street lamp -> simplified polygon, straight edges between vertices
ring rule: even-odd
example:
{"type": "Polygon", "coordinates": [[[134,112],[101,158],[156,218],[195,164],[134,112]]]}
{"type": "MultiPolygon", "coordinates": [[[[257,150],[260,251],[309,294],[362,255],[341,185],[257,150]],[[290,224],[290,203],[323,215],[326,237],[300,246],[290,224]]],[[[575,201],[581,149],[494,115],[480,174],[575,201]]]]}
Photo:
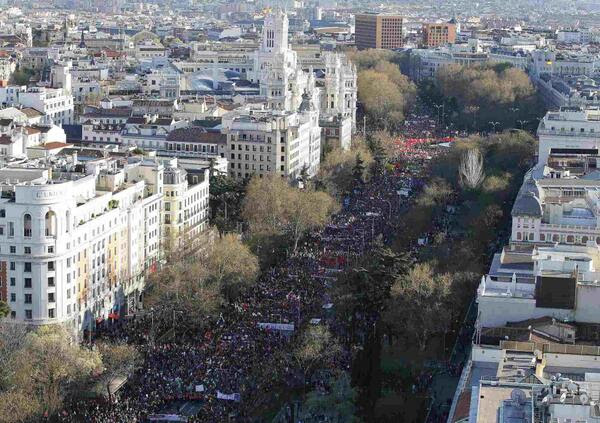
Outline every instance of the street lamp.
{"type": "Polygon", "coordinates": [[[488,123],[492,126],[495,133],[497,132],[496,129],[497,126],[500,125],[500,122],[495,122],[491,121],[488,123]]]}
{"type": "MultiPolygon", "coordinates": [[[[443,103],[441,104],[434,104],[434,106],[437,110],[438,117],[437,122],[438,120],[438,125],[441,125],[440,114],[440,109],[442,109],[446,106],[443,103]]],[[[442,113],[443,115],[443,110],[442,113]]]]}
{"type": "Polygon", "coordinates": [[[389,206],[389,218],[391,221],[392,217],[392,205],[390,201],[389,200],[385,200],[385,201],[389,206]]]}

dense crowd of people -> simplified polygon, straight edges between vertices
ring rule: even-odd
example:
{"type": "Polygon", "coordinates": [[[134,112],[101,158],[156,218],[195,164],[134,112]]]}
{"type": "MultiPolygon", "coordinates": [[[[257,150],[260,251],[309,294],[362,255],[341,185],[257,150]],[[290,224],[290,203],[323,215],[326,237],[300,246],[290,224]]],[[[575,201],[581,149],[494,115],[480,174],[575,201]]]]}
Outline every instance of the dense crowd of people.
{"type": "MultiPolygon", "coordinates": [[[[272,407],[278,393],[301,388],[307,391],[318,387],[322,390],[325,382],[317,378],[306,381],[298,362],[294,360],[292,339],[313,319],[320,319],[320,324],[329,324],[333,327],[329,290],[336,273],[367,250],[375,238],[382,236],[385,241],[391,234],[391,217],[403,207],[407,196],[400,194],[400,190],[417,186],[421,176],[419,172],[426,159],[422,154],[427,143],[416,143],[403,152],[404,161],[414,160],[413,167],[398,168],[365,184],[358,183],[355,190],[345,199],[343,208],[324,229],[308,236],[297,254],[289,258],[280,266],[264,272],[255,285],[236,302],[227,305],[217,319],[207,319],[207,324],[194,330],[179,331],[184,325],[186,317],[168,310],[156,310],[99,326],[95,336],[136,344],[143,353],[143,364],[129,379],[113,404],[78,401],[69,404],[58,416],[60,422],[145,422],[155,413],[182,414],[179,404],[189,404],[194,411],[188,421],[217,422],[228,421],[245,422],[256,421],[256,416],[272,407]],[[161,334],[176,331],[177,336],[168,337],[177,341],[163,340],[161,334]],[[265,328],[258,323],[270,323],[265,328]]],[[[350,370],[350,353],[343,353],[319,365],[324,371],[350,370]]]]}

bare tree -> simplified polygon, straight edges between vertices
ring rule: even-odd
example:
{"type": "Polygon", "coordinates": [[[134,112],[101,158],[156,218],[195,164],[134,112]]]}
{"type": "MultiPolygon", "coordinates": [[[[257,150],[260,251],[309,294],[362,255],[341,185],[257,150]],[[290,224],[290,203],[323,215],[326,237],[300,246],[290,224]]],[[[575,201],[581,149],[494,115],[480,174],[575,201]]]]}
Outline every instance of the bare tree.
{"type": "Polygon", "coordinates": [[[26,325],[18,324],[12,322],[8,320],[0,321],[0,388],[4,384],[2,383],[12,376],[14,368],[10,365],[16,354],[21,348],[23,346],[28,329],[26,325]]]}
{"type": "Polygon", "coordinates": [[[113,394],[111,391],[111,385],[120,378],[126,379],[136,368],[140,363],[141,356],[134,346],[126,344],[112,343],[99,343],[98,346],[102,359],[103,370],[102,377],[105,383],[109,402],[113,402],[113,394]]]}
{"type": "Polygon", "coordinates": [[[478,149],[473,148],[468,150],[463,154],[459,168],[459,176],[461,185],[469,189],[474,189],[480,186],[484,179],[485,178],[483,157],[478,149]]]}
{"type": "Polygon", "coordinates": [[[337,340],[332,334],[327,327],[319,325],[309,327],[303,333],[299,344],[292,356],[296,362],[302,369],[304,377],[304,387],[306,387],[306,381],[309,380],[309,375],[320,367],[318,366],[326,367],[327,362],[339,355],[341,351],[341,347],[337,340]]]}
{"type": "MultiPolygon", "coordinates": [[[[23,415],[32,414],[26,421],[42,421],[39,417],[43,414],[51,415],[58,411],[70,389],[88,381],[90,376],[101,368],[101,358],[98,352],[85,349],[76,344],[71,343],[69,331],[64,327],[59,325],[49,325],[40,327],[33,332],[29,332],[25,337],[23,344],[9,364],[15,370],[11,372],[8,384],[13,392],[19,393],[19,403],[27,406],[27,410],[21,410],[23,415]],[[26,396],[32,400],[25,400],[26,396]]],[[[3,397],[7,400],[16,400],[16,397],[10,398],[3,397]]]]}

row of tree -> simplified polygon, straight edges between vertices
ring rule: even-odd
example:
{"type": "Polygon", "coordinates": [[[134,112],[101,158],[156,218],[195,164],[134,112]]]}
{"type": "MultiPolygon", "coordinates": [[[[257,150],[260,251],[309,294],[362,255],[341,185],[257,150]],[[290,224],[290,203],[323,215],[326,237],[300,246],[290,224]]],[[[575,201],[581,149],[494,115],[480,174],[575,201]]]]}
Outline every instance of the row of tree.
{"type": "Polygon", "coordinates": [[[445,66],[438,70],[434,79],[422,82],[419,87],[420,97],[433,109],[437,119],[442,124],[448,126],[452,124],[459,128],[476,131],[493,132],[509,128],[534,128],[544,111],[543,104],[528,76],[525,72],[506,63],[484,64],[469,67],[456,64],[445,66]]]}
{"type": "Polygon", "coordinates": [[[337,209],[337,202],[325,192],[311,189],[300,189],[292,186],[283,178],[276,176],[267,176],[263,178],[255,177],[248,182],[240,183],[222,176],[221,185],[235,187],[228,198],[226,189],[221,193],[213,193],[212,200],[218,204],[227,204],[228,220],[223,219],[222,234],[209,246],[201,260],[197,255],[172,255],[165,266],[151,276],[145,304],[150,307],[185,312],[188,327],[198,327],[206,323],[206,316],[216,316],[224,304],[232,303],[247,289],[251,288],[259,274],[260,266],[268,267],[287,255],[293,255],[298,250],[301,239],[308,232],[324,225],[337,209]],[[246,229],[243,236],[234,231],[226,232],[238,219],[246,229]]]}
{"type": "Polygon", "coordinates": [[[393,131],[397,130],[405,118],[406,113],[412,108],[416,99],[417,90],[415,84],[410,81],[407,76],[402,74],[396,61],[397,57],[396,53],[380,50],[350,51],[349,57],[357,67],[358,73],[357,83],[358,87],[358,98],[364,114],[368,119],[369,127],[387,129],[393,131]]]}
{"type": "MultiPolygon", "coordinates": [[[[534,138],[525,132],[512,130],[484,137],[475,136],[459,140],[445,153],[434,157],[430,164],[428,180],[405,213],[397,219],[397,237],[390,249],[380,244],[366,257],[343,274],[336,284],[334,301],[341,320],[348,323],[348,345],[358,345],[353,363],[352,384],[357,390],[360,409],[368,422],[378,418],[375,413],[382,394],[381,353],[384,334],[390,343],[417,347],[421,352],[431,346],[442,349],[447,334],[455,330],[474,292],[480,274],[485,271],[491,254],[497,250],[499,240],[508,221],[512,202],[525,172],[529,168],[536,147],[534,138]],[[429,244],[415,250],[418,238],[428,238],[429,244]]],[[[372,155],[392,156],[394,147],[393,138],[385,133],[372,133],[367,144],[372,155]]],[[[370,168],[372,177],[377,177],[375,159],[370,168]]],[[[410,166],[410,163],[397,162],[398,166],[410,166]]]]}

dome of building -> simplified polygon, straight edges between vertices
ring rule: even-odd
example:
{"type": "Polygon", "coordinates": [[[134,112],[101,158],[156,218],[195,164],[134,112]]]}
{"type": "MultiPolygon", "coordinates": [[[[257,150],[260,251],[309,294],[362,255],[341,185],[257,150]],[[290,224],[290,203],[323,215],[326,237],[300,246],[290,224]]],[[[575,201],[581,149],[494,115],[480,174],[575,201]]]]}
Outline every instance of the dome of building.
{"type": "Polygon", "coordinates": [[[519,195],[515,202],[513,206],[512,212],[512,216],[520,216],[541,217],[543,213],[542,206],[540,200],[534,194],[530,192],[526,192],[525,194],[519,195]]]}

